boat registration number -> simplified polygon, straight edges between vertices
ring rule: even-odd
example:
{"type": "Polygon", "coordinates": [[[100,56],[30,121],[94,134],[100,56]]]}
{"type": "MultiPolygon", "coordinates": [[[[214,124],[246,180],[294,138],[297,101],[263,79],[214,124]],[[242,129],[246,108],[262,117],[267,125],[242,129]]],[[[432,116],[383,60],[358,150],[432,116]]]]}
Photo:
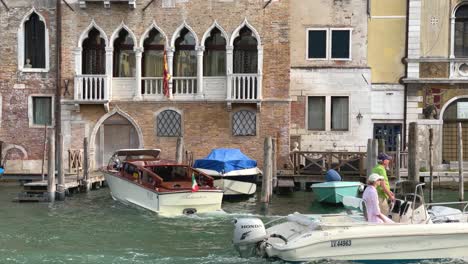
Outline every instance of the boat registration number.
{"type": "Polygon", "coordinates": [[[351,246],[352,242],[351,240],[332,240],[331,243],[331,247],[347,247],[351,246]]]}

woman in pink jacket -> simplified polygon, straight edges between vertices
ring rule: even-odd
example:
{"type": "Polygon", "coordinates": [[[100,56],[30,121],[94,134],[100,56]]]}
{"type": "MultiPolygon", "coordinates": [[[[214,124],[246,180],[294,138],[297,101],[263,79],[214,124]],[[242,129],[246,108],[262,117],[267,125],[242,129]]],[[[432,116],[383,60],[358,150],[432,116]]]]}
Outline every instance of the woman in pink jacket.
{"type": "Polygon", "coordinates": [[[376,187],[380,185],[380,181],[384,180],[384,177],[378,174],[374,173],[368,177],[368,183],[367,187],[364,192],[362,197],[365,202],[368,222],[377,223],[394,223],[393,221],[383,214],[381,212],[379,206],[379,202],[376,187]]]}

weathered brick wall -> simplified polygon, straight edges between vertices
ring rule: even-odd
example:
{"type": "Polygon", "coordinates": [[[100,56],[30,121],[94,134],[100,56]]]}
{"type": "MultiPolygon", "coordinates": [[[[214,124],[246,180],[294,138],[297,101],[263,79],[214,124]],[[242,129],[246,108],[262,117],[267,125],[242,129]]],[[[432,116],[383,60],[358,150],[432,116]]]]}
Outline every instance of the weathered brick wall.
{"type": "MultiPolygon", "coordinates": [[[[145,11],[141,10],[150,0],[139,1],[136,10],[129,9],[126,4],[112,4],[110,9],[105,9],[102,4],[87,4],[87,9],[80,9],[77,4],[73,4],[74,11],[64,6],[63,27],[63,50],[62,77],[73,81],[75,68],[74,53],[80,36],[90,24],[92,20],[105,31],[108,39],[123,21],[135,34],[139,43],[143,34],[154,21],[168,37],[170,43],[175,30],[185,21],[195,32],[199,40],[215,20],[230,35],[246,18],[260,35],[263,48],[263,101],[257,117],[257,135],[252,137],[232,137],[231,122],[232,112],[228,112],[226,102],[191,102],[169,101],[135,102],[113,101],[110,106],[111,110],[116,106],[133,118],[143,133],[144,147],[151,148],[162,148],[164,157],[174,159],[177,138],[157,138],[155,131],[155,113],[166,107],[176,108],[183,113],[183,134],[186,148],[194,152],[195,158],[200,158],[208,154],[213,147],[236,147],[263,164],[263,144],[265,136],[279,137],[278,150],[278,167],[286,163],[289,152],[289,127],[290,123],[289,88],[289,69],[290,65],[288,29],[289,1],[274,1],[264,10],[265,1],[259,0],[220,1],[194,0],[177,3],[175,8],[161,8],[162,0],[156,0],[145,11]]],[[[85,122],[87,127],[81,139],[85,136],[90,137],[96,123],[104,114],[103,107],[82,105],[79,113],[73,110],[67,112],[65,119],[69,122],[85,122]]],[[[233,111],[238,107],[249,107],[255,111],[256,104],[238,106],[234,104],[233,111]]],[[[73,146],[77,145],[75,134],[81,133],[77,130],[73,130],[73,146]]],[[[71,95],[67,99],[72,99],[72,87],[70,87],[71,95]]]]}
{"type": "MultiPolygon", "coordinates": [[[[9,11],[2,5],[0,5],[0,31],[1,35],[0,42],[0,92],[2,99],[2,118],[0,128],[0,139],[9,145],[17,145],[25,150],[27,155],[27,160],[23,162],[16,161],[11,163],[11,166],[7,166],[7,172],[20,171],[36,171],[41,169],[36,167],[37,161],[42,159],[43,148],[44,128],[30,128],[28,118],[28,96],[32,94],[47,94],[54,95],[55,91],[55,6],[53,1],[39,0],[34,1],[20,0],[18,1],[8,1],[9,11]],[[18,71],[18,60],[17,34],[22,20],[33,6],[40,15],[45,18],[47,27],[49,32],[49,39],[50,47],[49,52],[50,68],[49,72],[43,73],[23,73],[18,71]]],[[[12,154],[11,157],[16,156],[12,154]]]]}

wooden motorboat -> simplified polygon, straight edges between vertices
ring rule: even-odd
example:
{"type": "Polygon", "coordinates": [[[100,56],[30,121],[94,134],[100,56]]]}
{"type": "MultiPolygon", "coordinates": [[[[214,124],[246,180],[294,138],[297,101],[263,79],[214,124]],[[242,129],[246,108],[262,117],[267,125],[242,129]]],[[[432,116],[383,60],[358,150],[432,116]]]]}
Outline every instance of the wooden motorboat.
{"type": "Polygon", "coordinates": [[[223,194],[222,190],[214,186],[213,182],[213,178],[185,164],[177,163],[173,161],[159,159],[160,149],[123,149],[114,153],[107,166],[104,170],[104,174],[113,198],[120,201],[133,204],[164,215],[178,215],[211,212],[221,210],[221,205],[223,194]]]}

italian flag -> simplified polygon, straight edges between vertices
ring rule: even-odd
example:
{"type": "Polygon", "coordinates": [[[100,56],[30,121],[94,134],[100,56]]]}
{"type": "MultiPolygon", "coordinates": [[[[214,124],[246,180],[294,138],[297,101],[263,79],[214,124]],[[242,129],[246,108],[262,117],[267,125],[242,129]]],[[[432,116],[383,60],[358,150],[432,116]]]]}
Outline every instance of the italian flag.
{"type": "Polygon", "coordinates": [[[199,189],[199,187],[195,179],[195,175],[193,173],[192,175],[192,192],[197,192],[199,189]]]}

